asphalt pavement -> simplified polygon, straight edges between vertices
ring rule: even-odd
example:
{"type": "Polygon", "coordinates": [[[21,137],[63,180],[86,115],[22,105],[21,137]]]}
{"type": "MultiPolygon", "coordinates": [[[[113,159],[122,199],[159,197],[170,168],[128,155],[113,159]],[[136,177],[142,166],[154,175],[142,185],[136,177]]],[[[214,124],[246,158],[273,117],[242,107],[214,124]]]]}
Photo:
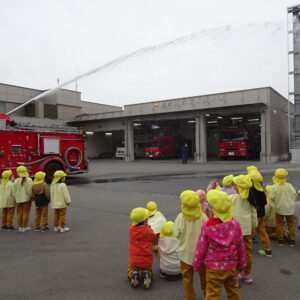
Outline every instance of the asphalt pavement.
{"type": "MultiPolygon", "coordinates": [[[[158,276],[158,264],[155,256],[153,288],[146,292],[142,288],[132,289],[126,277],[129,216],[130,209],[139,206],[145,206],[148,201],[157,201],[160,210],[169,220],[173,220],[180,211],[179,195],[182,190],[205,188],[212,178],[219,179],[229,173],[237,174],[244,172],[247,165],[256,165],[261,169],[266,183],[271,183],[272,172],[280,166],[289,170],[289,180],[299,190],[300,166],[288,163],[265,165],[257,162],[215,161],[203,165],[191,164],[183,165],[178,161],[138,161],[131,163],[112,160],[91,161],[89,174],[70,176],[67,182],[72,200],[71,206],[68,210],[67,221],[72,231],[65,233],[56,233],[52,231],[46,233],[30,231],[25,233],[13,232],[0,232],[0,255],[1,259],[0,270],[0,299],[108,299],[112,300],[123,299],[127,300],[144,299],[184,299],[182,281],[167,282],[158,276]]],[[[241,286],[242,299],[253,300],[268,299],[272,300],[283,299],[296,300],[300,299],[300,240],[298,234],[296,247],[280,247],[272,244],[273,258],[262,257],[257,252],[261,247],[260,243],[254,245],[253,254],[253,270],[254,284],[241,286]]],[[[197,278],[195,284],[198,300],[203,299],[197,278]]],[[[50,209],[49,224],[52,229],[53,214],[50,209]]],[[[33,226],[33,209],[31,210],[30,225],[33,226]]]]}

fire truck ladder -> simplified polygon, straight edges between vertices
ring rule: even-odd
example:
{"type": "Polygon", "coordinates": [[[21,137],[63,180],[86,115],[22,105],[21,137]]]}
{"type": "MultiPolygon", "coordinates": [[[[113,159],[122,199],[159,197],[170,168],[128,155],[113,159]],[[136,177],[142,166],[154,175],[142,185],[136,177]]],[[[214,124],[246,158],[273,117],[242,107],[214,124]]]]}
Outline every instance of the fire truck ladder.
{"type": "Polygon", "coordinates": [[[55,132],[74,133],[79,133],[81,130],[79,128],[75,127],[70,127],[55,125],[34,125],[27,123],[18,123],[13,127],[16,129],[21,130],[36,131],[51,132],[55,132]]]}

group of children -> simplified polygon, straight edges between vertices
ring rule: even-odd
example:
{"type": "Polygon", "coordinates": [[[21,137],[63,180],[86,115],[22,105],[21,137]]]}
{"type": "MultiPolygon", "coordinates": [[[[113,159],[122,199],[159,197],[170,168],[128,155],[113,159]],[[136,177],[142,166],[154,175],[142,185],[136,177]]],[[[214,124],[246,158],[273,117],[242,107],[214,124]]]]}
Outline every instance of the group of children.
{"type": "Polygon", "coordinates": [[[142,283],[145,289],[150,289],[152,276],[153,252],[157,250],[160,269],[160,276],[170,280],[182,278],[185,300],[195,300],[195,294],[193,283],[194,272],[199,273],[201,289],[206,300],[220,299],[221,289],[224,284],[228,299],[240,299],[239,282],[252,283],[252,242],[257,234],[265,248],[258,253],[267,257],[272,257],[270,239],[276,239],[278,245],[283,246],[285,241],[291,246],[295,246],[295,212],[297,217],[298,227],[300,231],[300,202],[296,202],[296,191],[292,185],[286,182],[288,172],[283,169],[277,169],[272,178],[274,185],[263,188],[263,178],[256,166],[249,166],[246,174],[236,176],[232,175],[225,176],[222,181],[222,188],[215,180],[211,181],[206,191],[202,190],[193,191],[189,190],[183,191],[180,196],[181,204],[181,211],[176,218],[174,223],[166,220],[162,213],[158,211],[157,204],[150,201],[145,208],[139,207],[132,210],[129,216],[133,222],[129,229],[129,247],[128,270],[127,275],[133,287],[137,287],[142,283]],[[285,223],[288,229],[285,232],[285,223]]]}
{"type": "Polygon", "coordinates": [[[49,187],[45,180],[46,173],[40,171],[36,173],[33,180],[31,179],[25,166],[20,166],[16,169],[18,177],[14,180],[12,169],[2,172],[2,178],[0,186],[0,208],[2,208],[2,225],[1,230],[6,231],[11,231],[15,229],[13,223],[15,208],[17,209],[17,220],[19,228],[19,232],[25,232],[31,229],[28,224],[32,201],[35,201],[35,218],[34,222],[35,230],[45,232],[49,230],[48,223],[48,204],[51,203],[51,206],[54,210],[54,232],[65,232],[70,230],[66,225],[66,219],[67,207],[71,202],[70,196],[66,185],[64,182],[66,174],[63,171],[59,170],[55,172],[50,188],[49,187]]]}

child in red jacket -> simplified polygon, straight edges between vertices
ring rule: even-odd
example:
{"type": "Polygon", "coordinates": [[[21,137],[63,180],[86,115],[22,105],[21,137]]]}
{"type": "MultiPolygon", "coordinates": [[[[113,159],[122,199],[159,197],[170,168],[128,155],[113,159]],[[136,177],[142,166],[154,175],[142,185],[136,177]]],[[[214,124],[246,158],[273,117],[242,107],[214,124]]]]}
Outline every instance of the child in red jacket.
{"type": "Polygon", "coordinates": [[[151,289],[152,266],[153,260],[152,244],[155,240],[156,236],[152,229],[147,223],[149,216],[149,212],[146,208],[139,207],[132,210],[130,214],[130,218],[133,222],[129,229],[129,239],[128,262],[128,266],[127,275],[131,282],[131,286],[134,288],[138,287],[141,279],[143,280],[143,285],[144,289],[151,289]]]}

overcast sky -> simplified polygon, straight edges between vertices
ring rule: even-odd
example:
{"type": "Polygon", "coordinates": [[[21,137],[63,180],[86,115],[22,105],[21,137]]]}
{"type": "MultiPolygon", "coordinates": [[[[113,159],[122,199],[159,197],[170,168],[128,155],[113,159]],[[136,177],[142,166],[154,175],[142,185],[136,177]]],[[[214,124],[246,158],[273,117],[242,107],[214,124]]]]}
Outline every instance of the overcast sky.
{"type": "MultiPolygon", "coordinates": [[[[151,51],[133,57],[123,63],[78,81],[78,91],[82,92],[82,99],[88,101],[122,106],[128,104],[230,91],[267,86],[271,86],[287,97],[287,6],[297,5],[300,1],[286,0],[105,0],[2,0],[0,8],[0,34],[1,38],[0,73],[0,82],[8,84],[40,89],[47,89],[56,87],[58,77],[61,83],[122,56],[149,46],[151,51]],[[173,40],[178,42],[156,49],[150,47],[173,40]]],[[[72,83],[66,88],[75,89],[76,84],[72,83]]]]}

